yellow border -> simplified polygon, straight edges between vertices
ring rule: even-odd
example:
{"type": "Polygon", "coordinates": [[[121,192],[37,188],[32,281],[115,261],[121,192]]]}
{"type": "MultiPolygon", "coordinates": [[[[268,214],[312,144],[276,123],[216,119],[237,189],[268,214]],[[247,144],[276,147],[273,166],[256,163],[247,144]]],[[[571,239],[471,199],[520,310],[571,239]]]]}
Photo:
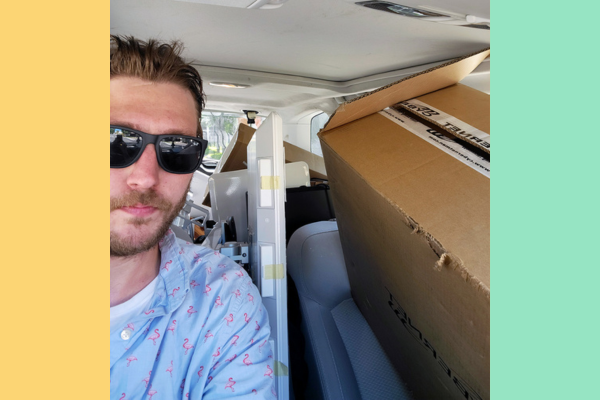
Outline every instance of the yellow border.
{"type": "Polygon", "coordinates": [[[63,395],[68,398],[107,399],[109,387],[109,354],[108,327],[109,281],[107,241],[108,223],[105,203],[109,188],[106,153],[102,151],[101,132],[109,117],[109,91],[107,70],[109,2],[49,2],[36,1],[3,3],[3,60],[0,67],[2,76],[3,153],[0,159],[3,181],[3,289],[1,293],[4,308],[2,336],[2,398],[51,398],[63,395]]]}

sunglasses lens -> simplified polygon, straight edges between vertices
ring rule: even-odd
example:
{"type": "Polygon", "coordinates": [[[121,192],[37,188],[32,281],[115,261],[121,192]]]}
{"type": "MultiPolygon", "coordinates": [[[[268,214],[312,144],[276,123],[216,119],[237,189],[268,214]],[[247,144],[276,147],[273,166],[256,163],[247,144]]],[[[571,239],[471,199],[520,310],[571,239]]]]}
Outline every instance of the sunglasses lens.
{"type": "Polygon", "coordinates": [[[110,127],[110,163],[111,168],[125,167],[131,164],[139,153],[143,145],[142,137],[138,134],[125,129],[110,127]]]}
{"type": "Polygon", "coordinates": [[[201,141],[190,137],[184,137],[178,136],[176,137],[168,137],[162,138],[159,144],[159,156],[164,167],[168,172],[184,174],[193,172],[198,168],[203,156],[203,147],[201,141]]]}

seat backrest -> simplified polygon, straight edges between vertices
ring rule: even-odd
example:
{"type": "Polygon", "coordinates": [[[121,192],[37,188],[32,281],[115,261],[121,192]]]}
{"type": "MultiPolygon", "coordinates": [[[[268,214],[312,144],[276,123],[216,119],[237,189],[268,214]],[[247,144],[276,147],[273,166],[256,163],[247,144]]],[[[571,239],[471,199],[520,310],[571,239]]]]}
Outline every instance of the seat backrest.
{"type": "Polygon", "coordinates": [[[308,383],[305,396],[311,399],[361,399],[351,363],[332,315],[330,311],[343,301],[351,298],[350,289],[336,223],[327,221],[306,225],[298,229],[290,239],[287,250],[288,272],[294,281],[298,291],[302,317],[302,329],[306,342],[305,360],[308,365],[308,383]]]}
{"type": "Polygon", "coordinates": [[[287,250],[288,271],[297,288],[302,317],[301,327],[306,343],[305,359],[308,366],[308,381],[305,396],[310,399],[394,399],[411,400],[412,395],[400,378],[352,298],[336,221],[309,224],[298,229],[290,239],[287,250]]]}

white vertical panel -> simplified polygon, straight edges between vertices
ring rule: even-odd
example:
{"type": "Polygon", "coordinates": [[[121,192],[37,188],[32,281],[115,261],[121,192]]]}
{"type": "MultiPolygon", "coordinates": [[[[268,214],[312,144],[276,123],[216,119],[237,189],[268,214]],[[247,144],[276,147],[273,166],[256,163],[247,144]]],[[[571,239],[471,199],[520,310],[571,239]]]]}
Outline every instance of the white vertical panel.
{"type": "Polygon", "coordinates": [[[271,244],[261,244],[260,247],[261,279],[261,294],[263,298],[268,297],[274,297],[274,279],[270,279],[270,277],[265,277],[264,271],[266,266],[272,266],[274,263],[274,246],[271,244]]]}
{"type": "MultiPolygon", "coordinates": [[[[268,158],[262,158],[258,160],[259,178],[269,178],[273,176],[272,160],[268,158]]],[[[273,188],[264,188],[261,184],[259,200],[259,207],[273,207],[273,188]]]]}
{"type": "Polygon", "coordinates": [[[273,351],[274,380],[278,399],[290,399],[288,334],[287,317],[287,297],[285,233],[285,170],[282,128],[282,119],[275,113],[271,113],[256,131],[247,148],[248,172],[248,227],[251,271],[253,280],[261,292],[264,306],[268,314],[271,330],[270,340],[273,351]]]}

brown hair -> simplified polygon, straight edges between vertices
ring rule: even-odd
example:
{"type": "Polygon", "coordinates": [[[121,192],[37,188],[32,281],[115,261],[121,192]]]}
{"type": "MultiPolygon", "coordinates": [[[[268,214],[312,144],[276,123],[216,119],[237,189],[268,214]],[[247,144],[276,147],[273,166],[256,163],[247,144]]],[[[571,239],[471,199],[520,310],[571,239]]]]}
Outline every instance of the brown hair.
{"type": "Polygon", "coordinates": [[[202,130],[200,124],[201,113],[204,108],[205,102],[202,80],[198,72],[190,63],[186,63],[180,55],[184,45],[180,42],[162,43],[151,38],[147,43],[130,36],[121,36],[111,35],[110,64],[110,74],[111,78],[118,76],[131,76],[155,82],[169,82],[177,84],[189,90],[194,98],[198,115],[198,122],[197,135],[202,136],[202,130]]]}

